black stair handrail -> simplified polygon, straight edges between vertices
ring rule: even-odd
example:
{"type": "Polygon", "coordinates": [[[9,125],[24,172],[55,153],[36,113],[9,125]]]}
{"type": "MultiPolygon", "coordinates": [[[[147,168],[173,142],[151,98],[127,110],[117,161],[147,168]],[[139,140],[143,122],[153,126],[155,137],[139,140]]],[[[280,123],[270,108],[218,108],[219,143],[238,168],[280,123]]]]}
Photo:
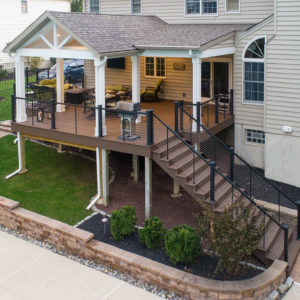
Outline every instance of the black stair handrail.
{"type": "MultiPolygon", "coordinates": [[[[273,222],[284,232],[284,261],[288,262],[288,244],[286,241],[288,237],[288,231],[289,227],[288,224],[281,224],[271,215],[262,207],[257,204],[251,197],[243,191],[242,191],[238,185],[233,182],[221,172],[219,171],[214,163],[212,163],[205,158],[199,153],[188,143],[176,132],[172,129],[155,114],[153,112],[153,117],[156,119],[169,131],[186,146],[199,158],[207,164],[210,168],[211,172],[216,173],[220,176],[232,186],[232,194],[234,190],[235,189],[248,200],[258,209],[273,222]]],[[[265,235],[265,231],[264,229],[264,233],[265,235]]]]}
{"type": "MultiPolygon", "coordinates": [[[[244,159],[234,152],[233,151],[233,155],[240,160],[252,171],[267,183],[271,185],[278,193],[284,197],[291,203],[296,207],[297,203],[287,195],[280,190],[277,186],[264,176],[258,171],[244,160],[244,159]]],[[[199,126],[201,128],[206,132],[218,143],[224,147],[227,151],[231,153],[231,149],[222,141],[218,138],[204,126],[189,113],[184,109],[182,105],[177,105],[177,107],[199,126]]]]}

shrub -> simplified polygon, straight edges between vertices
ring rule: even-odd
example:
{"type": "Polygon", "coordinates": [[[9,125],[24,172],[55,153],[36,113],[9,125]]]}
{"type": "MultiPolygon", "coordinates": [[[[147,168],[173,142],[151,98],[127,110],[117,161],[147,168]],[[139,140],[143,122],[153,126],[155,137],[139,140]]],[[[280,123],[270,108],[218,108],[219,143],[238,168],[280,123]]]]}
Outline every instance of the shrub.
{"type": "Polygon", "coordinates": [[[114,239],[119,240],[124,238],[124,236],[132,234],[135,230],[136,221],[137,221],[135,209],[134,207],[125,206],[119,210],[115,210],[113,211],[111,216],[110,223],[111,233],[114,239]]]}
{"type": "Polygon", "coordinates": [[[261,238],[262,238],[263,228],[263,224],[257,228],[257,222],[258,214],[255,214],[255,209],[247,208],[243,203],[236,202],[226,209],[221,213],[216,213],[211,209],[204,207],[203,216],[197,220],[200,233],[206,241],[207,241],[211,251],[216,255],[218,262],[216,272],[224,273],[225,271],[230,274],[237,274],[243,266],[239,262],[252,254],[261,238]]]}
{"type": "Polygon", "coordinates": [[[169,257],[171,262],[174,264],[178,263],[183,263],[187,264],[195,260],[199,253],[200,247],[200,238],[196,232],[196,230],[190,226],[184,225],[179,225],[181,226],[176,226],[169,230],[167,232],[165,236],[165,247],[166,253],[169,257]]]}
{"type": "Polygon", "coordinates": [[[139,232],[139,238],[142,243],[146,245],[149,249],[153,249],[157,247],[162,246],[165,232],[162,221],[157,217],[151,217],[151,219],[149,220],[145,220],[144,227],[143,229],[139,229],[138,234],[139,232]]]}

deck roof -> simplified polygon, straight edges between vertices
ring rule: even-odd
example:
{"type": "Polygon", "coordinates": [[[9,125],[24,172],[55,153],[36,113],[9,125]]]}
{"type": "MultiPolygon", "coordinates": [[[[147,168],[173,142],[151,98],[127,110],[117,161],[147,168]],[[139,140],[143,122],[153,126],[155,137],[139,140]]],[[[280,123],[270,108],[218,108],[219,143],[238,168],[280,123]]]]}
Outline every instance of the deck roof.
{"type": "Polygon", "coordinates": [[[47,11],[6,47],[5,52],[14,52],[39,29],[44,25],[47,20],[55,22],[95,54],[102,54],[131,51],[148,48],[167,48],[200,49],[204,45],[221,37],[239,31],[244,31],[253,25],[247,24],[228,24],[224,25],[220,24],[201,24],[181,25],[169,24],[155,16],[117,15],[108,15],[88,13],[72,13],[47,11]]]}

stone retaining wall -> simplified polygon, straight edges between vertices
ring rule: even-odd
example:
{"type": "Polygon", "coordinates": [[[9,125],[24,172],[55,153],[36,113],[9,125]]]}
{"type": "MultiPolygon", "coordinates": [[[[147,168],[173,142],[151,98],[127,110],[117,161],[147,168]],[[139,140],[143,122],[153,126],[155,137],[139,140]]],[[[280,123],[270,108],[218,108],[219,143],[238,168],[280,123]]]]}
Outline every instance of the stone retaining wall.
{"type": "Polygon", "coordinates": [[[175,292],[189,299],[263,299],[285,281],[286,273],[287,263],[280,261],[276,261],[263,273],[249,280],[235,281],[228,282],[212,280],[187,273],[115,247],[95,240],[93,238],[93,234],[52,219],[27,210],[20,207],[18,202],[5,198],[0,196],[0,224],[40,240],[53,244],[58,248],[79,256],[110,266],[134,277],[175,292]]]}

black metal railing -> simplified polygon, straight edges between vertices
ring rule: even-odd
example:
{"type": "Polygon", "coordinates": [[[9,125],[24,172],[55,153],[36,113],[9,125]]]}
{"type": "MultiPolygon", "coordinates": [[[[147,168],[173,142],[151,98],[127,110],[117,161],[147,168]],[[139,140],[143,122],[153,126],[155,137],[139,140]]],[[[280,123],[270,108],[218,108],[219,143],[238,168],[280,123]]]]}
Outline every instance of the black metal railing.
{"type": "MultiPolygon", "coordinates": [[[[263,215],[261,226],[263,224],[263,235],[261,244],[264,248],[268,233],[270,223],[272,222],[278,226],[278,230],[283,230],[284,242],[283,240],[284,250],[284,260],[288,262],[288,243],[285,242],[288,238],[288,232],[289,224],[282,224],[270,213],[262,207],[239,186],[224,174],[218,167],[215,162],[198,151],[178,132],[172,129],[160,119],[157,115],[153,114],[154,122],[156,128],[156,132],[160,132],[160,136],[165,136],[166,138],[162,141],[158,141],[159,145],[164,149],[165,157],[169,161],[169,165],[175,164],[173,154],[176,153],[177,161],[185,160],[188,165],[189,163],[192,174],[189,173],[188,177],[190,178],[195,186],[204,179],[203,164],[209,167],[209,201],[216,204],[220,201],[224,201],[224,199],[220,200],[224,191],[221,191],[216,188],[216,181],[217,177],[223,181],[225,186],[227,186],[227,191],[226,196],[233,202],[240,198],[242,196],[250,202],[249,204],[259,210],[263,215]],[[178,140],[178,144],[174,142],[178,140]]],[[[174,115],[178,115],[177,111],[174,115]]]]}
{"type": "MultiPolygon", "coordinates": [[[[198,146],[198,151],[203,155],[216,163],[217,168],[228,178],[242,189],[253,199],[260,200],[273,204],[270,208],[275,214],[279,223],[286,222],[290,224],[290,227],[296,227],[296,226],[282,209],[287,208],[297,209],[298,213],[298,216],[300,215],[300,205],[283,192],[272,182],[268,179],[258,170],[249,165],[244,159],[234,152],[234,148],[228,146],[218,138],[204,126],[189,112],[185,110],[184,106],[179,103],[175,103],[175,123],[179,124],[174,127],[178,129],[178,133],[192,144],[198,146]],[[200,126],[200,130],[194,131],[200,126]]],[[[298,217],[297,228],[298,226],[298,238],[300,238],[300,217],[298,217]]]]}
{"type": "MultiPolygon", "coordinates": [[[[226,94],[217,95],[213,98],[203,102],[191,103],[189,102],[179,101],[179,104],[183,107],[185,111],[194,116],[194,118],[206,127],[210,127],[223,121],[234,115],[233,114],[234,96],[234,91],[230,89],[230,92],[226,94]]],[[[197,126],[198,131],[201,129],[197,126]]]]}

